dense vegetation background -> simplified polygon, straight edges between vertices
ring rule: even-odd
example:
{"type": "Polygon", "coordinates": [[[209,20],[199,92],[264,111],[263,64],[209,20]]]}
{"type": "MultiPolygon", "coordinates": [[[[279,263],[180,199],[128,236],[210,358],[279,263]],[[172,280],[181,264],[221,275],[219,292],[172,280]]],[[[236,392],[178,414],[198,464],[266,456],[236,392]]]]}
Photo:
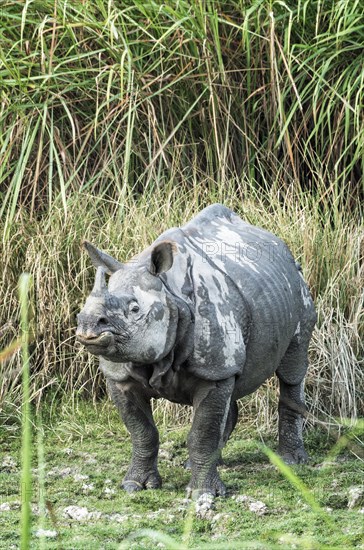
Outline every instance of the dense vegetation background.
{"type": "MultiPolygon", "coordinates": [[[[324,423],[338,417],[354,419],[364,412],[363,331],[363,227],[362,223],[364,127],[362,109],[364,85],[363,59],[364,21],[360,0],[280,2],[214,1],[173,2],[36,0],[23,2],[5,1],[0,6],[0,219],[2,238],[0,285],[0,349],[7,349],[1,354],[0,406],[8,410],[19,403],[19,310],[16,286],[21,271],[33,273],[32,395],[38,401],[47,388],[98,395],[103,387],[95,361],[74,345],[75,316],[91,285],[93,272],[79,245],[86,237],[123,261],[145,247],[165,228],[185,222],[204,206],[215,201],[223,202],[249,221],[267,228],[284,238],[303,267],[320,315],[311,348],[311,367],[307,382],[310,411],[324,423]]],[[[241,405],[260,422],[270,423],[275,407],[275,381],[269,383],[241,405]]],[[[167,403],[164,411],[177,414],[167,403]]]]}

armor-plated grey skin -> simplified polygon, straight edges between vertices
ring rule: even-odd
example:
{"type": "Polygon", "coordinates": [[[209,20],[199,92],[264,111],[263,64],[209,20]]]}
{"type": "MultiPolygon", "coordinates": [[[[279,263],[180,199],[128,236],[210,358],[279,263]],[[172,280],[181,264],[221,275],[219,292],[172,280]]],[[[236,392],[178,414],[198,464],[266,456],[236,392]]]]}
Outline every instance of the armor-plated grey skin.
{"type": "Polygon", "coordinates": [[[97,269],[95,285],[78,318],[77,338],[90,352],[100,357],[100,367],[106,377],[109,391],[131,435],[133,446],[132,461],[122,485],[129,492],[161,486],[161,479],[157,469],[158,433],[152,417],[150,399],[163,397],[173,402],[194,405],[194,418],[188,441],[191,476],[188,491],[195,498],[206,491],[215,495],[225,495],[225,488],[216,470],[221,451],[237,421],[237,399],[254,391],[275,372],[280,382],[279,419],[279,453],[288,464],[307,461],[302,439],[302,414],[304,410],[303,382],[307,367],[307,349],[316,318],[313,302],[299,267],[285,244],[273,234],[244,222],[228,208],[215,204],[205,209],[182,228],[173,228],[162,234],[150,247],[124,265],[86,242],[85,247],[97,269]],[[108,287],[105,280],[105,273],[110,275],[108,287]]]}

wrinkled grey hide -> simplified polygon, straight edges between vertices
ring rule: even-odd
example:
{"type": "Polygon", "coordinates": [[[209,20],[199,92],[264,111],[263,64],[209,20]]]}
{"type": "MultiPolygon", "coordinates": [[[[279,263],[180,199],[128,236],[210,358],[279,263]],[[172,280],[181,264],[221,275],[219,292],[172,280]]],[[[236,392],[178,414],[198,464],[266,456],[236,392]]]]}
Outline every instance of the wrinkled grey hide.
{"type": "Polygon", "coordinates": [[[302,413],[304,409],[303,382],[307,367],[307,349],[316,318],[313,302],[299,267],[285,244],[273,234],[244,222],[234,213],[222,205],[216,204],[205,209],[185,226],[166,231],[146,250],[124,265],[86,242],[85,247],[97,269],[95,285],[78,317],[77,338],[90,352],[100,357],[100,367],[106,377],[109,391],[131,435],[133,446],[132,461],[122,485],[128,491],[160,487],[161,481],[157,468],[158,434],[151,412],[150,399],[162,397],[177,403],[194,405],[194,420],[188,439],[189,460],[192,474],[188,492],[195,497],[204,492],[221,495],[226,493],[217,471],[221,451],[237,421],[237,399],[254,391],[275,372],[280,382],[279,419],[279,452],[287,463],[300,463],[307,459],[302,440],[302,413]],[[105,273],[111,275],[107,286],[105,273]]]}

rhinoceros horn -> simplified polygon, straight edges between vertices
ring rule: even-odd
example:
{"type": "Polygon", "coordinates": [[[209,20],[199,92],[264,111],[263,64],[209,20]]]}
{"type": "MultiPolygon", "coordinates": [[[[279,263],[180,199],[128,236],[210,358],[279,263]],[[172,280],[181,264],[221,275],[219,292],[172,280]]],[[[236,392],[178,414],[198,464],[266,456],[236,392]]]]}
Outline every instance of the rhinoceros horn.
{"type": "Polygon", "coordinates": [[[111,256],[100,250],[89,242],[84,240],[83,245],[90,257],[93,264],[96,268],[100,266],[104,267],[106,273],[110,275],[118,270],[123,268],[123,264],[119,262],[111,256]]]}
{"type": "Polygon", "coordinates": [[[106,292],[108,291],[105,276],[105,270],[102,266],[98,267],[96,272],[95,281],[93,289],[91,293],[94,296],[103,296],[108,293],[106,292]]]}

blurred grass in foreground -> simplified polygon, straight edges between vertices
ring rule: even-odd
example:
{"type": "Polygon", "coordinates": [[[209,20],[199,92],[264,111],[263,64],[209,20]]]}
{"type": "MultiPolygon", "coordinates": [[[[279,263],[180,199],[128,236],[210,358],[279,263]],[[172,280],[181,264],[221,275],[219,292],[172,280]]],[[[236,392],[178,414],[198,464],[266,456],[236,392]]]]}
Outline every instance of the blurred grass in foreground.
{"type": "Polygon", "coordinates": [[[29,324],[28,315],[29,293],[31,282],[31,276],[24,272],[19,279],[19,297],[21,312],[22,363],[22,445],[21,458],[22,462],[21,485],[21,550],[27,550],[30,546],[31,524],[32,477],[31,470],[32,446],[32,425],[30,403],[30,388],[29,335],[29,324]]]}

